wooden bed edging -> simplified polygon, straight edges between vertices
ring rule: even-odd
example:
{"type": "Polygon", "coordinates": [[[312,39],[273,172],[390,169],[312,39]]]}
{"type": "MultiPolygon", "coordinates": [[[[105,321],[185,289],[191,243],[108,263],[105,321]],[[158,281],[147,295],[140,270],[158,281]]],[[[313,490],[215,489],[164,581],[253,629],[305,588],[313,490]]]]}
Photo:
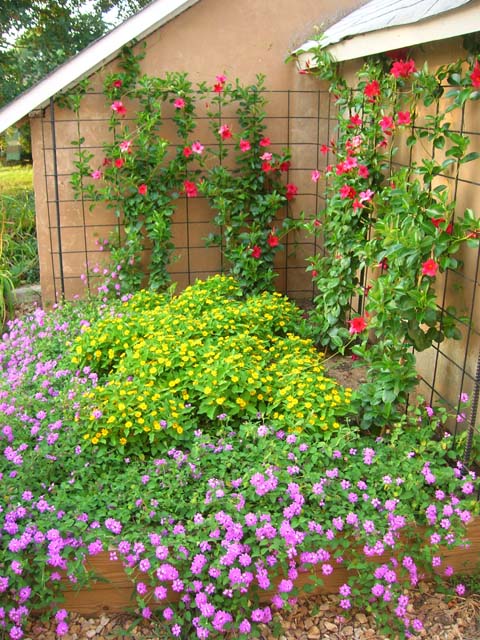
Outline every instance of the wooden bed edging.
{"type": "MultiPolygon", "coordinates": [[[[110,552],[103,552],[87,560],[87,566],[99,576],[100,580],[92,583],[89,588],[74,590],[68,581],[64,590],[65,602],[61,605],[69,611],[85,615],[99,615],[103,612],[125,612],[136,606],[135,593],[135,587],[125,572],[121,560],[110,560],[110,552]]],[[[444,549],[440,554],[443,560],[442,566],[451,565],[456,573],[471,574],[480,568],[480,518],[476,518],[467,528],[467,537],[470,543],[469,548],[444,549]]],[[[336,567],[330,576],[322,576],[323,586],[316,587],[311,593],[320,594],[337,593],[339,586],[348,581],[349,573],[344,567],[336,567]]],[[[294,584],[301,589],[310,580],[311,572],[300,573],[294,584]]],[[[260,592],[260,599],[265,602],[270,601],[273,591],[260,592]]],[[[373,559],[377,563],[384,562],[389,556],[385,555],[373,559]]],[[[173,602],[178,600],[178,595],[172,593],[167,602],[173,602]]],[[[164,606],[165,601],[159,606],[164,606]]]]}

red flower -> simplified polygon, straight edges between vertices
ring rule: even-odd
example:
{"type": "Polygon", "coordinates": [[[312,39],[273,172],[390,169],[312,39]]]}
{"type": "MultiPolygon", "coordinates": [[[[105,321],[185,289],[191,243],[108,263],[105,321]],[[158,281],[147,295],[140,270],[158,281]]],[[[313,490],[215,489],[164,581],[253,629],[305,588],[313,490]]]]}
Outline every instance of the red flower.
{"type": "Polygon", "coordinates": [[[115,167],[120,168],[124,165],[124,159],[122,158],[116,158],[114,162],[115,166],[115,167]]]}
{"type": "Polygon", "coordinates": [[[258,245],[254,245],[251,251],[251,256],[256,259],[259,259],[261,256],[262,251],[260,247],[258,245]]]}
{"type": "Polygon", "coordinates": [[[380,86],[378,81],[377,80],[373,80],[365,86],[364,91],[364,95],[365,95],[371,99],[373,99],[378,96],[380,95],[380,86]]]}
{"type": "Polygon", "coordinates": [[[104,157],[102,164],[103,166],[107,166],[111,165],[112,162],[110,158],[104,157]]]}
{"type": "Polygon", "coordinates": [[[320,148],[320,151],[322,155],[326,155],[327,154],[329,150],[329,146],[325,144],[322,144],[320,148]]]}
{"type": "Polygon", "coordinates": [[[118,79],[113,82],[113,87],[118,88],[122,87],[123,83],[121,79],[118,79]]]}
{"type": "Polygon", "coordinates": [[[261,170],[266,173],[272,170],[272,166],[270,162],[266,161],[264,161],[261,166],[261,170]]]}
{"type": "Polygon", "coordinates": [[[213,88],[213,91],[217,93],[221,93],[223,90],[224,84],[222,83],[216,83],[213,88]]]}
{"type": "Polygon", "coordinates": [[[117,100],[112,103],[111,108],[111,109],[119,115],[125,115],[127,111],[125,107],[122,102],[123,101],[117,100]]]}
{"type": "Polygon", "coordinates": [[[242,153],[245,152],[249,151],[251,148],[250,142],[249,141],[245,139],[241,139],[239,143],[239,147],[242,153]]]}
{"type": "Polygon", "coordinates": [[[283,161],[285,162],[280,163],[279,167],[280,171],[285,172],[287,172],[289,169],[291,165],[292,164],[288,161],[283,161]]]}
{"type": "Polygon", "coordinates": [[[269,246],[273,248],[279,245],[279,238],[272,232],[267,238],[267,242],[269,246]]]}
{"type": "Polygon", "coordinates": [[[480,61],[476,60],[473,71],[472,71],[470,76],[473,88],[480,88],[480,61]]]}
{"type": "Polygon", "coordinates": [[[358,175],[363,178],[368,178],[369,174],[369,171],[366,165],[360,165],[358,168],[358,175]]]}
{"type": "Polygon", "coordinates": [[[353,335],[358,334],[364,331],[367,326],[367,325],[366,321],[364,317],[357,317],[350,320],[348,321],[350,325],[349,329],[349,333],[353,335]]]}
{"type": "Polygon", "coordinates": [[[347,126],[352,127],[360,126],[362,124],[362,120],[358,114],[355,114],[350,117],[350,124],[347,126]]]}
{"type": "Polygon", "coordinates": [[[138,193],[141,195],[146,195],[148,188],[146,184],[143,183],[139,185],[138,189],[138,193]]]}
{"type": "Polygon", "coordinates": [[[439,269],[439,265],[433,259],[429,259],[423,263],[422,266],[422,275],[425,275],[430,277],[434,277],[439,269]]]}
{"type": "Polygon", "coordinates": [[[220,135],[222,140],[228,139],[232,137],[232,134],[228,125],[224,124],[225,125],[221,125],[218,131],[219,135],[220,135]]]}
{"type": "Polygon", "coordinates": [[[291,200],[296,196],[298,192],[298,188],[295,184],[289,183],[286,186],[286,196],[287,200],[291,200]]]}
{"type": "Polygon", "coordinates": [[[186,105],[186,103],[184,99],[182,98],[176,98],[174,101],[174,107],[177,109],[183,109],[186,105]]]}
{"type": "Polygon", "coordinates": [[[183,152],[184,157],[188,158],[189,157],[194,153],[190,147],[184,147],[183,152]]]}
{"type": "Polygon", "coordinates": [[[186,195],[189,199],[191,197],[195,197],[198,195],[198,191],[197,187],[194,182],[188,181],[189,180],[184,180],[184,191],[186,195]]]}
{"type": "Polygon", "coordinates": [[[385,256],[378,264],[378,269],[379,267],[381,271],[385,271],[388,270],[388,260],[385,256]]]}
{"type": "MultiPolygon", "coordinates": [[[[446,222],[445,218],[431,218],[432,223],[437,229],[440,228],[439,225],[446,222]]],[[[441,228],[441,230],[445,231],[446,233],[451,235],[453,231],[453,224],[449,223],[446,229],[441,228]]]]}
{"type": "Polygon", "coordinates": [[[403,60],[396,60],[392,65],[390,72],[394,77],[399,78],[399,77],[406,78],[416,71],[416,69],[414,61],[410,59],[405,61],[403,60]]]}
{"type": "Polygon", "coordinates": [[[406,112],[398,112],[397,117],[397,121],[398,125],[410,125],[411,123],[411,115],[409,111],[404,111],[406,112]]]}
{"type": "Polygon", "coordinates": [[[271,143],[270,138],[266,137],[265,137],[261,139],[259,143],[259,146],[264,147],[266,147],[270,145],[271,143]]]}
{"type": "Polygon", "coordinates": [[[356,195],[356,191],[352,186],[348,185],[343,185],[340,190],[340,197],[343,199],[349,198],[353,199],[356,195]]]}

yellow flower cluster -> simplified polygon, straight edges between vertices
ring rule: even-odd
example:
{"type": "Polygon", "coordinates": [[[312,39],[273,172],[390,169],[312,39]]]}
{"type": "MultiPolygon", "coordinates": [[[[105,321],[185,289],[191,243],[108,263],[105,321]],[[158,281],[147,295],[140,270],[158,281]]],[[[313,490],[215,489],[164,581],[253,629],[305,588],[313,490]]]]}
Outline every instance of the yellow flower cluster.
{"type": "Polygon", "coordinates": [[[325,376],[320,355],[310,340],[295,333],[302,324],[301,311],[280,294],[264,294],[243,299],[233,279],[218,275],[210,280],[198,282],[171,300],[145,291],[133,296],[116,317],[108,318],[87,329],[76,339],[72,360],[76,365],[87,364],[99,374],[99,385],[85,395],[79,423],[84,439],[95,445],[132,446],[155,451],[175,439],[190,437],[195,428],[218,429],[218,414],[228,415],[230,428],[246,418],[254,418],[259,414],[272,425],[294,431],[335,429],[349,404],[351,392],[325,376]]]}

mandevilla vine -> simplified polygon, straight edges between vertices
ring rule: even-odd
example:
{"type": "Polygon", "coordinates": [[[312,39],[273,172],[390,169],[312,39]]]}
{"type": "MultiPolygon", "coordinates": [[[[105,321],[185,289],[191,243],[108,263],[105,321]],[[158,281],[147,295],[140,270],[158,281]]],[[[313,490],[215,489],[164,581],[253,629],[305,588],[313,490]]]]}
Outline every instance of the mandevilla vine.
{"type": "MultiPolygon", "coordinates": [[[[341,350],[355,341],[352,351],[368,369],[368,381],[360,390],[363,425],[388,424],[417,382],[414,350],[421,351],[446,338],[460,338],[453,307],[442,310],[437,304],[436,277],[447,269],[460,266],[454,255],[462,243],[477,245],[479,224],[471,210],[455,216],[452,195],[438,176],[457,175],[461,165],[478,158],[480,153],[469,151],[469,137],[452,130],[450,112],[480,97],[479,63],[456,63],[430,73],[426,65],[419,71],[411,58],[377,58],[367,61],[357,74],[357,86],[350,87],[320,47],[317,74],[331,83],[330,90],[335,96],[338,109],[338,136],[320,149],[335,159],[327,168],[327,207],[309,227],[315,233],[321,225],[326,255],[312,256],[309,268],[319,292],[315,299],[316,306],[312,315],[321,345],[341,350]],[[394,157],[401,145],[407,148],[415,148],[406,167],[394,163],[394,157]],[[360,316],[351,316],[351,299],[357,299],[360,316]],[[421,146],[423,140],[441,152],[433,155],[421,146]],[[422,115],[422,108],[434,104],[434,115],[422,115]]],[[[314,171],[311,179],[318,180],[320,172],[314,171]]]]}
{"type": "MultiPolygon", "coordinates": [[[[121,72],[106,76],[104,91],[110,113],[111,141],[103,144],[104,158],[98,166],[93,166],[94,154],[84,147],[85,139],[81,136],[74,143],[77,148],[76,170],[71,179],[76,197],[92,201],[92,208],[101,201],[114,211],[120,225],[108,242],[100,241],[102,249],[108,244],[110,255],[109,269],[105,269],[106,281],[99,289],[105,293],[111,290],[121,294],[137,290],[147,282],[152,290],[165,290],[170,281],[168,269],[174,247],[172,240],[171,220],[175,210],[175,202],[182,194],[191,199],[204,194],[217,212],[214,221],[219,229],[207,241],[221,246],[229,272],[237,277],[245,293],[272,289],[276,274],[273,267],[274,255],[283,248],[280,239],[301,223],[281,214],[287,202],[295,197],[298,187],[281,179],[290,166],[288,149],[279,154],[270,150],[272,142],[266,135],[263,75],[259,75],[256,84],[244,87],[238,80],[231,85],[223,75],[218,75],[212,88],[201,82],[195,90],[186,73],[169,73],[163,78],[141,74],[140,65],[142,54],[135,56],[130,48],[126,48],[121,58],[121,72]],[[194,135],[198,119],[199,104],[209,103],[207,115],[218,144],[208,147],[194,135]],[[173,140],[164,136],[166,118],[163,113],[165,103],[172,105],[176,135],[173,140]],[[235,146],[235,166],[227,169],[224,162],[229,153],[229,146],[235,146]],[[222,110],[231,105],[237,111],[233,122],[223,119],[222,110]]],[[[77,98],[72,104],[77,111],[81,101],[77,98]]]]}

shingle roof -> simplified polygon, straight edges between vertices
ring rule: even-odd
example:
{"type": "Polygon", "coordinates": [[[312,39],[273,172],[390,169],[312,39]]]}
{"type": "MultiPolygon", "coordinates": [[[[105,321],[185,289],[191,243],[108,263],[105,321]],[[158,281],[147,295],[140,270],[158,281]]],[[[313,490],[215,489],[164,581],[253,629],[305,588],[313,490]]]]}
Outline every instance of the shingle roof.
{"type": "MultiPolygon", "coordinates": [[[[465,5],[479,5],[475,0],[371,0],[325,30],[321,41],[322,47],[330,48],[337,43],[359,36],[365,36],[364,40],[371,34],[398,27],[404,26],[407,33],[408,25],[417,25],[421,22],[431,20],[447,12],[451,12],[465,5]]],[[[318,47],[318,40],[309,40],[292,53],[297,54],[318,47]]],[[[476,31],[477,25],[472,23],[470,31],[476,31]]],[[[398,47],[398,42],[388,48],[392,49],[398,47]]],[[[449,36],[442,33],[438,36],[442,38],[449,36]]],[[[420,38],[418,42],[429,41],[420,38]]],[[[480,8],[475,9],[480,15],[480,8]]],[[[458,35],[457,30],[451,35],[458,35]]],[[[434,39],[429,32],[429,38],[434,39]]]]}
{"type": "Polygon", "coordinates": [[[26,91],[0,110],[0,133],[32,112],[47,105],[51,97],[74,86],[80,81],[117,56],[122,47],[134,39],[142,39],[199,1],[200,0],[154,0],[136,14],[102,37],[94,42],[68,61],[64,63],[32,87],[26,91]]]}

